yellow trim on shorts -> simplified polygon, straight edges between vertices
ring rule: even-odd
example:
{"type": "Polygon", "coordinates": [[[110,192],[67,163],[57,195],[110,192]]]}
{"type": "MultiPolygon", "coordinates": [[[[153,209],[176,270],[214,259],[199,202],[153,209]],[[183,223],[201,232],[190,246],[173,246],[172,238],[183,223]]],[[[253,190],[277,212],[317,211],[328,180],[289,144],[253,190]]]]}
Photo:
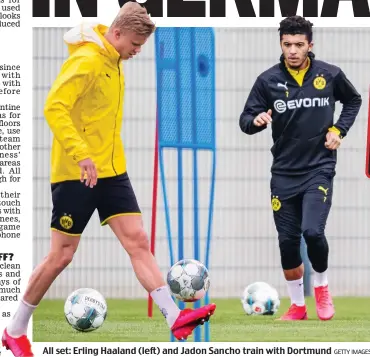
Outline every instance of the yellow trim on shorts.
{"type": "Polygon", "coordinates": [[[143,214],[139,212],[133,212],[131,213],[123,213],[117,214],[110,216],[107,218],[102,222],[101,221],[101,226],[106,225],[108,220],[109,220],[116,217],[123,216],[140,216],[143,214]]]}
{"type": "Polygon", "coordinates": [[[51,230],[59,232],[64,234],[68,236],[72,236],[77,237],[82,235],[82,233],[79,234],[67,233],[63,231],[59,230],[55,228],[51,228],[51,230]]]}

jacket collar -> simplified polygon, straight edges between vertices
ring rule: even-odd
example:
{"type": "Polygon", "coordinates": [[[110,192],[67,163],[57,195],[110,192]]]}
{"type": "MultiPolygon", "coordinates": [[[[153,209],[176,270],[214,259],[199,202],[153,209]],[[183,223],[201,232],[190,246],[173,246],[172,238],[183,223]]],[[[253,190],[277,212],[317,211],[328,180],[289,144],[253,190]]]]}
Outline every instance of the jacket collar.
{"type": "Polygon", "coordinates": [[[114,62],[117,63],[120,58],[120,56],[116,49],[110,43],[105,37],[105,35],[107,32],[109,28],[106,26],[101,24],[96,26],[95,31],[96,32],[103,43],[109,58],[114,62]]]}

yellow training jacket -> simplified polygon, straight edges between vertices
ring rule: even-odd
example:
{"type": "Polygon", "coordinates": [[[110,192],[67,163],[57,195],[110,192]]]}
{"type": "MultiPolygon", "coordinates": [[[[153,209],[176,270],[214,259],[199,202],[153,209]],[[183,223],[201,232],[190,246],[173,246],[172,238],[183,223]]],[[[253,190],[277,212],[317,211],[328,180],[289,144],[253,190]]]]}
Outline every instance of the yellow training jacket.
{"type": "Polygon", "coordinates": [[[120,58],[118,53],[103,36],[108,28],[102,25],[82,25],[67,32],[64,37],[70,55],[63,65],[59,74],[52,86],[45,103],[44,115],[54,135],[51,157],[51,183],[69,180],[78,180],[80,176],[80,168],[77,162],[86,158],[91,158],[95,164],[98,174],[98,178],[109,177],[121,174],[126,171],[126,164],[123,145],[120,134],[123,114],[124,78],[120,58]]]}

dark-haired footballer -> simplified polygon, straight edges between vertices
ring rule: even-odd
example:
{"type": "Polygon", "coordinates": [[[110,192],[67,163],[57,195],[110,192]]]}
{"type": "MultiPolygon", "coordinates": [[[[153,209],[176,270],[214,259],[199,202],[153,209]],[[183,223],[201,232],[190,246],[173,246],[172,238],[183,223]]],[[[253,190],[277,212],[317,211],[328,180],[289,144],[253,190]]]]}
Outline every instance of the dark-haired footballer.
{"type": "Polygon", "coordinates": [[[250,135],[261,132],[271,123],[273,143],[271,150],[273,159],[271,170],[271,204],[278,237],[282,265],[291,302],[290,309],[279,319],[284,320],[307,320],[307,310],[304,297],[303,278],[304,270],[300,253],[300,243],[302,235],[306,241],[309,259],[314,271],[314,289],[317,315],[322,320],[330,320],[335,312],[333,303],[328,287],[328,279],[327,275],[329,246],[325,235],[325,228],[332,201],[337,152],[343,138],[347,135],[359,112],[362,102],[360,95],[339,67],[316,59],[312,52],[313,44],[312,23],[299,16],[285,18],[281,23],[279,29],[282,54],[279,63],[259,75],[250,93],[240,118],[240,127],[243,132],[250,135]],[[334,124],[334,111],[337,100],[344,105],[338,121],[334,124]]]}

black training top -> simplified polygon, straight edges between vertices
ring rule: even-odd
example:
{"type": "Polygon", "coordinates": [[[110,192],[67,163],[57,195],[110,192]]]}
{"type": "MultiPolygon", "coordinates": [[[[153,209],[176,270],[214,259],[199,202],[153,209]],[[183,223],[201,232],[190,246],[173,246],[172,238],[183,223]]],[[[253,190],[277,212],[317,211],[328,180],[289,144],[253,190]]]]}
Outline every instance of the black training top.
{"type": "Polygon", "coordinates": [[[336,151],[328,150],[324,145],[328,131],[334,125],[339,131],[341,137],[345,137],[353,124],[361,106],[362,101],[360,95],[339,67],[322,61],[316,60],[314,54],[310,53],[310,65],[300,86],[287,69],[282,56],[280,62],[266,71],[259,75],[250,93],[240,118],[240,128],[245,133],[251,135],[264,130],[267,126],[257,127],[252,122],[258,114],[272,110],[272,135],[274,144],[271,149],[273,156],[273,163],[270,172],[280,175],[303,175],[318,169],[335,169],[336,161],[336,151]],[[339,101],[344,105],[338,121],[334,124],[335,101],[339,101]]]}

